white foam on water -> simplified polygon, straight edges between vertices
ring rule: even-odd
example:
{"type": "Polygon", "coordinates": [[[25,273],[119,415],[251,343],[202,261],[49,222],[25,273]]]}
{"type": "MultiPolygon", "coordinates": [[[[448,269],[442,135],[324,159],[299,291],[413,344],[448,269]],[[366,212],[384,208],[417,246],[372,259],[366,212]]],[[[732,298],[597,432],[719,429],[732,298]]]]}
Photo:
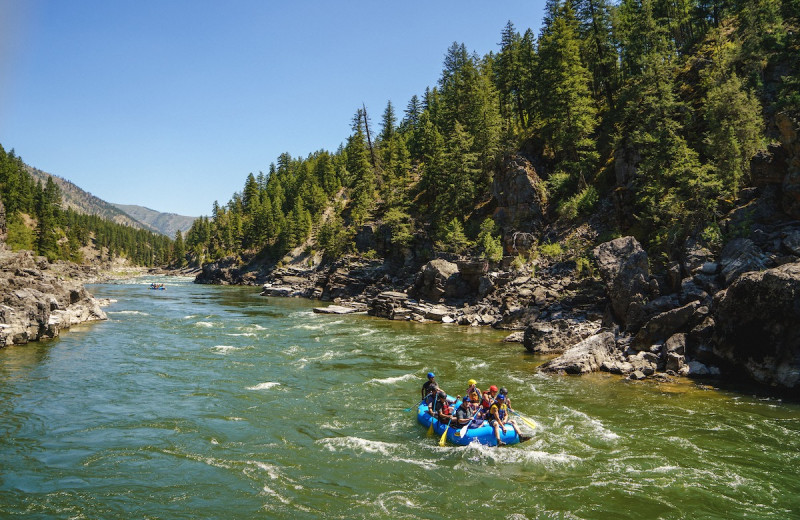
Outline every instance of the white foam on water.
{"type": "Polygon", "coordinates": [[[245,421],[245,419],[240,417],[230,416],[232,417],[226,417],[226,420],[233,421],[245,421]]]}
{"type": "Polygon", "coordinates": [[[500,448],[481,444],[474,442],[464,448],[465,464],[471,464],[475,461],[490,461],[497,464],[510,464],[530,463],[547,467],[556,467],[573,466],[581,461],[580,457],[565,453],[551,453],[534,449],[526,449],[515,445],[500,448]]]}
{"type": "Polygon", "coordinates": [[[111,311],[107,312],[107,314],[116,315],[116,314],[125,315],[132,315],[149,316],[151,315],[145,312],[134,310],[122,310],[120,311],[111,311]]]}
{"type": "Polygon", "coordinates": [[[293,355],[297,353],[301,350],[301,347],[297,345],[293,345],[282,351],[284,354],[289,355],[293,355]]]}
{"type": "Polygon", "coordinates": [[[228,354],[226,353],[233,351],[240,350],[244,347],[237,347],[229,345],[218,345],[211,348],[215,351],[222,354],[228,354]]]}
{"type": "Polygon", "coordinates": [[[186,320],[193,319],[197,317],[197,315],[186,315],[188,316],[184,316],[182,319],[186,320]]]}
{"type": "Polygon", "coordinates": [[[255,330],[256,331],[260,331],[267,330],[266,327],[256,324],[249,324],[249,325],[238,327],[237,330],[251,331],[255,330]]]}
{"type": "Polygon", "coordinates": [[[276,382],[264,382],[250,387],[246,387],[247,390],[266,390],[280,385],[280,383],[276,382]]]}
{"type": "Polygon", "coordinates": [[[383,493],[377,497],[376,501],[385,514],[390,514],[394,513],[390,507],[389,502],[395,503],[401,506],[415,509],[419,509],[422,507],[404,494],[407,492],[401,491],[391,491],[389,492],[383,493]]]}
{"type": "Polygon", "coordinates": [[[277,492],[273,490],[269,487],[265,485],[263,488],[262,493],[270,495],[276,498],[282,503],[286,505],[290,503],[290,501],[281,495],[277,492]]]}
{"type": "Polygon", "coordinates": [[[314,330],[320,330],[328,327],[332,325],[339,325],[345,322],[342,320],[337,320],[335,321],[327,321],[315,324],[302,324],[294,326],[293,329],[314,330]]]}
{"type": "Polygon", "coordinates": [[[267,473],[270,479],[277,480],[281,475],[280,470],[274,465],[259,461],[248,460],[246,464],[254,466],[260,470],[267,473]]]}
{"type": "Polygon", "coordinates": [[[210,441],[212,445],[219,445],[219,443],[216,439],[212,438],[210,441]]]}
{"type": "Polygon", "coordinates": [[[215,326],[216,325],[212,322],[200,321],[194,324],[195,327],[207,328],[211,328],[215,326]]]}
{"type": "Polygon", "coordinates": [[[568,408],[568,409],[572,415],[579,417],[585,420],[588,425],[599,435],[599,437],[605,440],[615,440],[619,439],[619,435],[608,429],[604,426],[602,422],[589,416],[585,413],[574,409],[568,408]]]}
{"type": "Polygon", "coordinates": [[[346,425],[338,421],[335,420],[329,423],[327,422],[320,425],[321,428],[329,429],[334,430],[339,430],[344,429],[346,425]]]}
{"type": "Polygon", "coordinates": [[[225,335],[229,336],[238,337],[254,337],[257,335],[254,333],[250,332],[246,332],[244,333],[226,333],[225,335]]]}
{"type": "Polygon", "coordinates": [[[413,380],[418,377],[411,373],[400,376],[391,377],[385,378],[374,378],[366,382],[369,384],[389,384],[387,385],[395,384],[402,381],[413,380]]]}
{"type": "Polygon", "coordinates": [[[353,451],[372,454],[377,454],[385,456],[389,456],[400,447],[399,445],[391,443],[370,440],[350,436],[346,437],[324,438],[317,441],[330,451],[334,452],[345,451],[353,451]]]}

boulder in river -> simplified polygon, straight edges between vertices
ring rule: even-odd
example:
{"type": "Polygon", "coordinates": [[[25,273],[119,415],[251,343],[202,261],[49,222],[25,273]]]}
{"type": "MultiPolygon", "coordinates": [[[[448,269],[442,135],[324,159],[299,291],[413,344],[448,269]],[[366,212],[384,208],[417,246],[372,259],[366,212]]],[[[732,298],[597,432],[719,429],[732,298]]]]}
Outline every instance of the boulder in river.
{"type": "Polygon", "coordinates": [[[599,370],[604,363],[615,358],[617,349],[614,334],[608,331],[604,331],[583,340],[560,356],[542,365],[539,369],[545,372],[563,372],[569,374],[584,374],[599,370]]]}
{"type": "Polygon", "coordinates": [[[763,271],[743,273],[726,291],[717,296],[714,311],[715,330],[713,352],[735,367],[741,368],[757,382],[785,389],[799,389],[800,382],[800,261],[763,271]]]}

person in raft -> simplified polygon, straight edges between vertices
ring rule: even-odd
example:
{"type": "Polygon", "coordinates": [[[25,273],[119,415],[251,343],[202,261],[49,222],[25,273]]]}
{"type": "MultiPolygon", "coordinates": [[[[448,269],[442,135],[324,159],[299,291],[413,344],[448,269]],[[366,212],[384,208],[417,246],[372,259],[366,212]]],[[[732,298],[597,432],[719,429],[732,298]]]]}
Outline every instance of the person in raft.
{"type": "Polygon", "coordinates": [[[478,396],[481,396],[482,394],[481,390],[477,387],[477,383],[475,379],[470,379],[468,382],[468,387],[466,393],[463,395],[468,396],[470,396],[474,392],[478,394],[478,396]]]}
{"type": "Polygon", "coordinates": [[[454,417],[453,412],[453,408],[447,398],[447,394],[443,391],[439,391],[437,395],[437,399],[432,408],[429,405],[429,412],[441,422],[449,424],[454,417]]]}
{"type": "Polygon", "coordinates": [[[435,376],[433,372],[429,372],[427,375],[427,381],[422,385],[421,396],[421,400],[425,400],[432,391],[431,388],[432,385],[439,386],[435,380],[435,376]]]}
{"type": "Polygon", "coordinates": [[[477,395],[473,392],[472,397],[465,397],[461,405],[456,412],[457,426],[462,427],[469,424],[469,428],[476,428],[482,425],[484,419],[481,417],[477,395]]]}
{"type": "Polygon", "coordinates": [[[506,424],[510,424],[514,429],[518,436],[520,433],[515,421],[511,419],[506,402],[506,395],[502,394],[498,394],[496,402],[490,407],[489,417],[490,423],[494,430],[494,434],[497,441],[498,446],[506,444],[500,440],[500,430],[502,430],[504,434],[506,431],[506,424]]]}
{"type": "Polygon", "coordinates": [[[497,397],[498,389],[495,385],[490,385],[489,390],[483,393],[480,405],[481,407],[481,412],[484,417],[489,418],[490,414],[489,414],[491,406],[495,401],[497,397]]]}

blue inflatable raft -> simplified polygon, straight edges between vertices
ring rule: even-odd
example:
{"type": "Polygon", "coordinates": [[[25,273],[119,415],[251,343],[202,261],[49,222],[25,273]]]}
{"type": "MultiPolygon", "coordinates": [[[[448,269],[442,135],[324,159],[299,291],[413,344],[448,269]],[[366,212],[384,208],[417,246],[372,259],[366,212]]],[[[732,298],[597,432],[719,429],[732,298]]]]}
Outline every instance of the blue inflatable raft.
{"type": "MultiPolygon", "coordinates": [[[[483,421],[479,426],[468,428],[466,434],[461,438],[460,431],[463,427],[459,427],[451,424],[447,431],[446,438],[450,443],[464,446],[474,442],[490,446],[496,446],[497,444],[493,429],[487,421],[483,421]]],[[[429,414],[427,404],[421,402],[418,407],[418,411],[417,418],[419,423],[427,429],[432,421],[435,434],[439,437],[444,433],[447,423],[443,423],[429,414]]],[[[523,435],[517,435],[514,429],[511,425],[507,425],[505,433],[500,429],[500,438],[505,444],[510,445],[515,444],[529,440],[530,437],[523,435]]],[[[453,405],[456,410],[460,404],[459,400],[453,405]]]]}

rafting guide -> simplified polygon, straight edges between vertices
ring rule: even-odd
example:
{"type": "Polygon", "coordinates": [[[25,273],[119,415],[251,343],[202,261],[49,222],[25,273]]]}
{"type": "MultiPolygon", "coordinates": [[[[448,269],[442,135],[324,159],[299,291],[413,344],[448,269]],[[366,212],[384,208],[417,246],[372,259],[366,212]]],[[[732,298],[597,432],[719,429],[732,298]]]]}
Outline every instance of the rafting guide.
{"type": "Polygon", "coordinates": [[[456,445],[467,445],[474,442],[490,446],[500,446],[521,443],[531,438],[520,431],[516,421],[511,418],[512,414],[518,417],[531,429],[535,427],[533,420],[523,416],[511,408],[507,388],[491,385],[487,391],[483,392],[478,388],[476,379],[469,379],[464,397],[459,395],[452,397],[439,387],[433,372],[429,372],[421,390],[421,401],[417,410],[417,418],[419,423],[427,428],[429,435],[440,434],[439,446],[444,446],[447,440],[456,445]]]}

